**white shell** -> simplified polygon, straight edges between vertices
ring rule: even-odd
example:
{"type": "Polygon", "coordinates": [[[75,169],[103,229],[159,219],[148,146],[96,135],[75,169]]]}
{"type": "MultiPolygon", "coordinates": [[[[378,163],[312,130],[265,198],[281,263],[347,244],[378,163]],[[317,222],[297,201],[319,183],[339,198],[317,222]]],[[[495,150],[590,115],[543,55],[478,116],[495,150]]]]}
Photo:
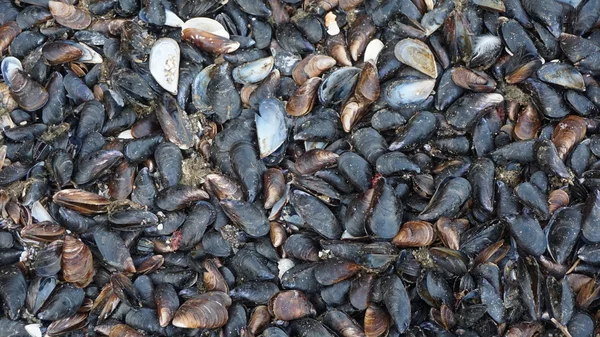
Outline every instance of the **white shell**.
{"type": "Polygon", "coordinates": [[[165,18],[165,23],[164,25],[172,27],[181,27],[184,25],[184,21],[180,18],[173,12],[169,10],[165,10],[165,14],[166,14],[165,18]]]}
{"type": "Polygon", "coordinates": [[[51,222],[55,222],[55,221],[43,205],[38,201],[34,202],[31,208],[31,216],[39,222],[47,221],[51,222]]]}
{"type": "Polygon", "coordinates": [[[374,39],[370,41],[365,50],[364,57],[364,63],[372,59],[375,64],[381,51],[384,47],[384,43],[380,40],[378,39],[374,39]]]}
{"type": "Polygon", "coordinates": [[[174,40],[170,38],[161,38],[155,42],[151,50],[149,60],[149,65],[150,71],[157,83],[167,91],[174,95],[178,94],[177,93],[179,74],[180,50],[178,43],[174,40]]]}
{"type": "Polygon", "coordinates": [[[196,75],[192,84],[192,102],[194,106],[197,110],[201,112],[208,111],[210,108],[210,104],[207,97],[207,89],[212,76],[212,72],[216,69],[216,64],[211,64],[205,68],[196,75]]]}
{"type": "Polygon", "coordinates": [[[103,62],[103,59],[101,55],[91,48],[85,44],[79,41],[79,46],[82,51],[83,51],[83,55],[77,60],[84,63],[93,64],[99,64],[103,62]]]}
{"type": "Polygon", "coordinates": [[[230,36],[226,29],[217,21],[209,18],[201,17],[196,17],[198,18],[193,18],[185,22],[182,26],[182,31],[188,28],[195,28],[204,31],[229,39],[230,36]]]}
{"type": "Polygon", "coordinates": [[[24,327],[27,333],[32,337],[42,337],[42,333],[40,328],[41,326],[41,324],[29,324],[24,327]]]}
{"type": "Polygon", "coordinates": [[[132,134],[131,129],[129,129],[124,131],[123,131],[119,134],[117,138],[122,139],[132,139],[134,138],[132,134]]]}
{"type": "Polygon", "coordinates": [[[340,29],[338,25],[336,19],[336,15],[332,12],[330,12],[325,15],[325,26],[328,28],[327,33],[332,36],[336,35],[340,33],[340,29]]]}
{"type": "Polygon", "coordinates": [[[399,108],[405,104],[415,104],[424,101],[432,92],[435,86],[435,79],[429,80],[403,81],[402,80],[390,82],[383,91],[386,101],[394,108],[399,108]]]}
{"type": "Polygon", "coordinates": [[[279,278],[281,279],[285,273],[295,265],[293,261],[293,260],[285,258],[278,261],[279,278]]]}
{"type": "Polygon", "coordinates": [[[275,60],[273,56],[262,58],[254,61],[243,64],[234,68],[232,72],[232,76],[235,82],[243,84],[247,84],[256,83],[261,81],[267,77],[270,73],[274,65],[275,60]]]}
{"type": "Polygon", "coordinates": [[[260,152],[260,158],[265,158],[274,152],[283,144],[287,137],[287,128],[285,122],[285,112],[282,103],[275,99],[267,99],[260,103],[259,108],[259,113],[255,115],[256,130],[260,152]]]}
{"type": "Polygon", "coordinates": [[[10,79],[11,77],[16,71],[23,70],[22,64],[21,64],[20,60],[14,57],[10,56],[8,56],[3,59],[0,65],[0,67],[4,80],[9,87],[10,87],[10,79]]]}

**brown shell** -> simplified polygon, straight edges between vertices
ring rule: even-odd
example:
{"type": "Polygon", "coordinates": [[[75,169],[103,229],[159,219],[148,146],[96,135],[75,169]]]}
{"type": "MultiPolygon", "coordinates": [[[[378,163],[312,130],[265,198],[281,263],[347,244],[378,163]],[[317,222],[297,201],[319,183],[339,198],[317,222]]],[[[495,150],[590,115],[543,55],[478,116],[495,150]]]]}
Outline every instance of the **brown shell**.
{"type": "Polygon", "coordinates": [[[347,35],[349,50],[351,57],[356,62],[365,50],[367,45],[372,38],[375,32],[375,27],[372,22],[370,16],[366,15],[359,15],[352,24],[348,30],[347,35]]]}
{"type": "Polygon", "coordinates": [[[340,117],[344,131],[346,132],[350,132],[353,126],[365,115],[367,105],[356,98],[356,97],[352,97],[343,105],[342,110],[340,117]]]}
{"type": "Polygon", "coordinates": [[[65,228],[57,224],[47,221],[42,222],[30,224],[21,229],[20,234],[23,239],[27,239],[40,242],[50,242],[61,239],[64,235],[65,231],[65,228]]]}
{"type": "Polygon", "coordinates": [[[513,129],[513,134],[516,139],[521,140],[526,140],[535,138],[537,133],[541,126],[542,122],[541,118],[536,110],[531,104],[527,104],[520,112],[517,120],[515,125],[513,129]]]}
{"type": "Polygon", "coordinates": [[[63,276],[65,281],[73,284],[78,287],[83,288],[91,283],[95,272],[93,264],[93,257],[91,251],[83,242],[69,235],[65,237],[65,241],[63,246],[62,261],[61,259],[63,276]]]}
{"type": "Polygon", "coordinates": [[[148,274],[161,268],[164,263],[164,257],[161,255],[154,255],[149,258],[145,260],[136,267],[136,272],[140,274],[148,274]]]}
{"type": "Polygon", "coordinates": [[[318,171],[323,169],[329,167],[336,165],[339,156],[337,153],[329,151],[322,149],[313,149],[306,152],[296,160],[296,170],[301,174],[311,174],[318,171]]]}
{"type": "Polygon", "coordinates": [[[275,248],[282,246],[285,242],[287,238],[287,234],[284,228],[278,223],[274,221],[270,221],[270,238],[272,243],[275,248]]]}
{"type": "Polygon", "coordinates": [[[503,247],[504,243],[502,240],[497,242],[490,245],[477,254],[476,258],[474,260],[474,265],[479,265],[486,262],[491,262],[493,261],[489,261],[500,252],[501,253],[505,251],[506,250],[500,249],[503,247]]]}
{"type": "Polygon", "coordinates": [[[286,109],[287,113],[293,116],[297,117],[302,116],[308,113],[312,110],[314,103],[317,97],[318,89],[321,82],[321,78],[317,77],[313,77],[305,82],[297,89],[289,100],[286,105],[286,109]]]}
{"type": "Polygon", "coordinates": [[[108,337],[146,337],[146,335],[137,331],[137,330],[127,325],[123,324],[117,324],[111,329],[109,334],[108,337]]]}
{"type": "Polygon", "coordinates": [[[80,58],[83,54],[83,50],[75,45],[63,42],[64,41],[57,41],[48,43],[42,47],[42,53],[50,65],[54,65],[71,62],[76,60],[80,58]]]}
{"type": "Polygon", "coordinates": [[[367,308],[365,312],[364,319],[364,330],[366,337],[378,337],[385,336],[390,328],[391,321],[389,316],[385,310],[375,305],[371,304],[367,308]]]}
{"type": "Polygon", "coordinates": [[[274,318],[278,320],[289,321],[309,316],[313,316],[316,315],[316,311],[309,299],[301,291],[295,290],[290,290],[288,291],[282,291],[272,296],[268,303],[269,311],[274,318]]]}
{"type": "Polygon", "coordinates": [[[442,304],[440,308],[431,308],[430,313],[431,317],[441,326],[445,329],[448,330],[452,329],[456,323],[455,319],[454,314],[450,308],[446,304],[442,304]]]}
{"type": "Polygon", "coordinates": [[[54,194],[53,198],[53,202],[59,205],[73,210],[85,215],[91,215],[105,213],[107,212],[107,208],[110,202],[109,200],[97,194],[78,189],[64,189],[54,194]]]}
{"type": "Polygon", "coordinates": [[[516,84],[523,81],[532,75],[541,65],[541,61],[538,56],[530,55],[526,55],[522,53],[517,53],[509,59],[505,68],[505,81],[509,84],[516,84]]]}
{"type": "Polygon", "coordinates": [[[109,180],[108,184],[109,192],[111,199],[116,200],[121,200],[125,199],[130,195],[133,190],[134,181],[136,176],[136,166],[130,164],[126,161],[124,161],[115,168],[114,178],[109,180]]]}
{"type": "Polygon", "coordinates": [[[253,93],[254,93],[258,86],[257,84],[246,84],[241,88],[240,92],[240,96],[241,100],[244,105],[249,106],[250,104],[250,98],[253,93]]]}
{"type": "Polygon", "coordinates": [[[311,78],[320,76],[323,73],[332,67],[336,64],[336,60],[329,56],[324,55],[320,55],[311,54],[306,57],[299,62],[295,67],[292,73],[292,77],[298,85],[301,85],[311,78]]]}
{"type": "Polygon", "coordinates": [[[574,293],[578,293],[579,291],[592,277],[591,277],[587,275],[576,273],[571,273],[566,276],[568,279],[569,284],[574,293]]]}
{"type": "Polygon", "coordinates": [[[429,246],[434,240],[435,236],[432,224],[424,221],[410,221],[403,224],[399,232],[392,240],[393,244],[399,247],[422,247],[429,246]]]}
{"type": "Polygon", "coordinates": [[[106,20],[102,19],[96,20],[89,26],[88,30],[99,32],[105,35],[112,35],[119,36],[125,24],[126,23],[131,21],[131,19],[119,18],[117,19],[110,19],[106,20]]]}
{"type": "Polygon", "coordinates": [[[465,67],[458,67],[453,69],[451,73],[451,77],[453,81],[456,85],[465,89],[474,91],[479,92],[493,92],[496,87],[496,82],[488,75],[484,72],[469,69],[465,67]]]}
{"type": "Polygon", "coordinates": [[[281,170],[276,168],[268,168],[263,177],[264,181],[264,209],[271,209],[277,201],[281,199],[285,191],[285,178],[281,170]]]}
{"type": "Polygon", "coordinates": [[[179,306],[179,299],[177,296],[173,287],[167,284],[160,284],[155,288],[154,297],[159,323],[163,327],[168,326],[171,322],[173,318],[175,313],[179,306]]]}
{"type": "Polygon", "coordinates": [[[14,100],[10,92],[10,90],[8,86],[5,82],[1,82],[3,83],[0,83],[0,113],[9,113],[18,108],[19,107],[18,103],[14,100]]]}
{"type": "Polygon", "coordinates": [[[43,107],[47,102],[49,97],[46,89],[30,77],[29,75],[22,71],[17,71],[12,77],[10,81],[11,85],[10,90],[13,98],[23,110],[30,112],[35,111],[43,107]]]}
{"type": "Polygon", "coordinates": [[[9,21],[0,26],[0,55],[4,54],[16,36],[20,34],[21,30],[16,21],[9,21]]]}
{"type": "Polygon", "coordinates": [[[346,11],[349,11],[359,6],[365,0],[339,0],[339,7],[346,11]]]}
{"type": "Polygon", "coordinates": [[[339,34],[328,37],[326,43],[327,54],[335,59],[338,65],[343,66],[352,66],[352,62],[350,54],[347,48],[345,38],[344,40],[343,34],[339,34]]]}
{"type": "Polygon", "coordinates": [[[91,23],[91,16],[87,11],[77,7],[58,1],[48,1],[48,7],[51,13],[57,22],[63,26],[69,28],[77,30],[81,30],[87,28],[91,23]]]}
{"type": "Polygon", "coordinates": [[[83,302],[81,306],[78,311],[80,313],[89,313],[91,310],[93,306],[93,302],[94,303],[92,299],[86,297],[83,302]]]}
{"type": "Polygon", "coordinates": [[[238,200],[244,200],[244,194],[242,189],[238,182],[227,176],[222,174],[210,174],[205,177],[204,189],[212,195],[214,195],[217,199],[221,200],[225,199],[238,200]]]}
{"type": "Polygon", "coordinates": [[[268,307],[264,305],[260,305],[262,306],[258,306],[253,310],[248,323],[248,328],[252,334],[257,335],[261,333],[269,324],[271,320],[271,316],[269,312],[268,307]]]}
{"type": "Polygon", "coordinates": [[[362,102],[369,104],[375,102],[379,98],[380,94],[380,87],[378,71],[374,61],[368,60],[364,65],[360,73],[354,93],[357,98],[362,102]]]}
{"type": "Polygon", "coordinates": [[[90,312],[93,314],[98,316],[100,322],[106,319],[116,308],[120,302],[119,298],[114,292],[111,284],[107,283],[102,289],[100,293],[96,298],[90,312]]]}
{"type": "Polygon", "coordinates": [[[227,294],[220,292],[209,292],[188,300],[176,311],[172,323],[175,327],[188,328],[213,329],[224,326],[228,320],[228,314],[227,307],[231,304],[231,300],[227,294]]]}
{"type": "Polygon", "coordinates": [[[240,47],[240,43],[236,41],[230,40],[214,34],[194,28],[185,28],[182,33],[182,39],[187,41],[193,44],[201,50],[207,52],[219,54],[223,54],[230,53],[236,50],[240,47]]]}
{"type": "Polygon", "coordinates": [[[506,103],[506,113],[510,121],[514,121],[518,118],[518,114],[520,110],[521,104],[517,101],[511,100],[507,100],[506,103]]]}
{"type": "Polygon", "coordinates": [[[270,8],[272,12],[272,16],[276,24],[280,24],[288,22],[290,18],[286,9],[283,5],[279,0],[268,0],[268,3],[270,8]]]}
{"type": "Polygon", "coordinates": [[[548,198],[549,210],[550,214],[552,214],[559,208],[567,206],[569,203],[569,198],[570,200],[568,193],[561,189],[557,189],[552,191],[551,191],[548,198]]]}
{"type": "Polygon", "coordinates": [[[85,313],[78,313],[74,315],[69,317],[54,321],[49,325],[46,332],[49,337],[59,336],[72,331],[76,330],[81,329],[87,325],[87,319],[88,315],[85,313]]]}
{"type": "Polygon", "coordinates": [[[577,307],[581,308],[581,309],[585,310],[599,297],[600,293],[600,283],[595,279],[591,279],[582,285],[578,292],[576,297],[576,301],[577,307]]]}
{"type": "Polygon", "coordinates": [[[305,2],[305,7],[308,8],[315,7],[320,9],[324,12],[326,12],[336,8],[339,4],[339,0],[308,0],[306,1],[305,2]]]}
{"type": "Polygon", "coordinates": [[[444,245],[449,248],[455,250],[459,249],[460,239],[459,233],[456,230],[449,218],[441,217],[436,223],[436,227],[438,236],[444,245]]]}
{"type": "Polygon", "coordinates": [[[556,147],[559,156],[563,161],[574,145],[582,141],[585,136],[587,131],[587,127],[585,119],[579,116],[573,115],[569,115],[557,124],[552,135],[552,141],[556,147]]]}
{"type": "Polygon", "coordinates": [[[203,280],[207,291],[220,291],[225,293],[229,293],[229,287],[223,276],[219,270],[217,265],[213,259],[207,259],[201,264],[205,270],[203,274],[203,280]]]}

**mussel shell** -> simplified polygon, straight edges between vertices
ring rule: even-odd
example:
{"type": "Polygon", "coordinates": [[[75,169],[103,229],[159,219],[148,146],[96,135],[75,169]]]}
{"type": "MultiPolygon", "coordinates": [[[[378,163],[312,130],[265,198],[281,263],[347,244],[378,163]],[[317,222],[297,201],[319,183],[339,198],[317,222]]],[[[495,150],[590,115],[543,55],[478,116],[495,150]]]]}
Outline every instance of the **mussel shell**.
{"type": "Polygon", "coordinates": [[[48,1],[48,5],[49,9],[56,21],[60,24],[64,26],[72,29],[81,30],[87,28],[91,23],[91,17],[88,12],[82,9],[76,7],[72,5],[56,1],[48,1]]]}
{"type": "Polygon", "coordinates": [[[319,89],[319,99],[323,105],[333,105],[341,103],[349,94],[354,88],[356,81],[358,81],[358,76],[360,72],[360,69],[352,67],[342,67],[333,72],[323,80],[319,89]]]}
{"type": "Polygon", "coordinates": [[[149,68],[152,75],[159,85],[172,94],[177,96],[179,76],[179,70],[180,50],[179,45],[175,40],[168,38],[161,38],[156,41],[150,50],[149,63],[149,68]]]}
{"type": "Polygon", "coordinates": [[[211,329],[223,326],[229,318],[227,308],[231,303],[231,299],[226,294],[219,292],[209,292],[192,299],[187,300],[175,313],[172,323],[175,327],[190,328],[203,328],[211,329]]]}

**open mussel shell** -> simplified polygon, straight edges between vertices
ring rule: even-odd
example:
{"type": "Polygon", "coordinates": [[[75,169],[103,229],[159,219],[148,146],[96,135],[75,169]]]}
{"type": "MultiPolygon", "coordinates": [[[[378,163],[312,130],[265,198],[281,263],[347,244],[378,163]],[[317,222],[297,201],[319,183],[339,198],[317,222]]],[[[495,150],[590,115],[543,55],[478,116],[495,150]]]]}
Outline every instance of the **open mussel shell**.
{"type": "Polygon", "coordinates": [[[43,46],[42,53],[50,65],[54,65],[76,61],[87,63],[94,63],[92,64],[102,63],[103,59],[96,51],[84,44],[71,41],[57,41],[51,42],[43,46]]]}
{"type": "Polygon", "coordinates": [[[149,63],[150,72],[159,85],[171,94],[176,95],[178,89],[179,73],[180,51],[179,44],[174,40],[170,38],[161,38],[156,41],[150,50],[149,63]]]}
{"type": "Polygon", "coordinates": [[[390,106],[394,108],[400,108],[408,104],[415,104],[420,103],[426,100],[432,92],[435,86],[436,81],[432,79],[401,79],[389,82],[383,85],[382,96],[390,106]]]}
{"type": "Polygon", "coordinates": [[[353,67],[342,67],[333,72],[322,81],[318,93],[319,99],[323,105],[333,105],[341,103],[345,99],[347,98],[351,91],[352,91],[360,73],[360,69],[353,67]]]}
{"type": "Polygon", "coordinates": [[[285,113],[283,103],[275,99],[268,99],[261,102],[259,106],[259,112],[255,115],[256,131],[260,153],[260,158],[265,158],[273,153],[284,143],[287,138],[287,127],[285,121],[285,113]]]}
{"type": "Polygon", "coordinates": [[[246,63],[234,68],[232,72],[232,77],[237,83],[248,84],[260,82],[268,76],[273,68],[275,60],[273,56],[268,56],[270,57],[263,58],[250,62],[246,63]]]}
{"type": "Polygon", "coordinates": [[[18,71],[22,71],[23,67],[20,60],[15,57],[11,56],[6,56],[8,57],[3,58],[2,62],[0,66],[4,81],[10,87],[11,83],[11,79],[15,76],[18,71]]]}
{"type": "Polygon", "coordinates": [[[231,38],[228,32],[222,24],[215,20],[205,17],[197,17],[188,20],[181,25],[182,31],[188,28],[193,28],[205,31],[222,37],[227,39],[231,38]]]}
{"type": "Polygon", "coordinates": [[[437,68],[434,55],[426,44],[420,40],[412,39],[405,39],[398,42],[395,47],[394,52],[397,59],[401,62],[415,69],[432,78],[437,78],[437,68]]]}

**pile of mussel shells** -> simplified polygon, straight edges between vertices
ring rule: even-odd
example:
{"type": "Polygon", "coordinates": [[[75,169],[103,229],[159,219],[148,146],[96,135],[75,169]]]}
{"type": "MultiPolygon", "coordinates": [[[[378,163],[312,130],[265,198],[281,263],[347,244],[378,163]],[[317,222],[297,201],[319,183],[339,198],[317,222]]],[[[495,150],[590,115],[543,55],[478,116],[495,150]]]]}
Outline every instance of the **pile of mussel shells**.
{"type": "Polygon", "coordinates": [[[491,337],[600,337],[600,0],[0,0],[0,337],[152,337],[491,337]]]}

